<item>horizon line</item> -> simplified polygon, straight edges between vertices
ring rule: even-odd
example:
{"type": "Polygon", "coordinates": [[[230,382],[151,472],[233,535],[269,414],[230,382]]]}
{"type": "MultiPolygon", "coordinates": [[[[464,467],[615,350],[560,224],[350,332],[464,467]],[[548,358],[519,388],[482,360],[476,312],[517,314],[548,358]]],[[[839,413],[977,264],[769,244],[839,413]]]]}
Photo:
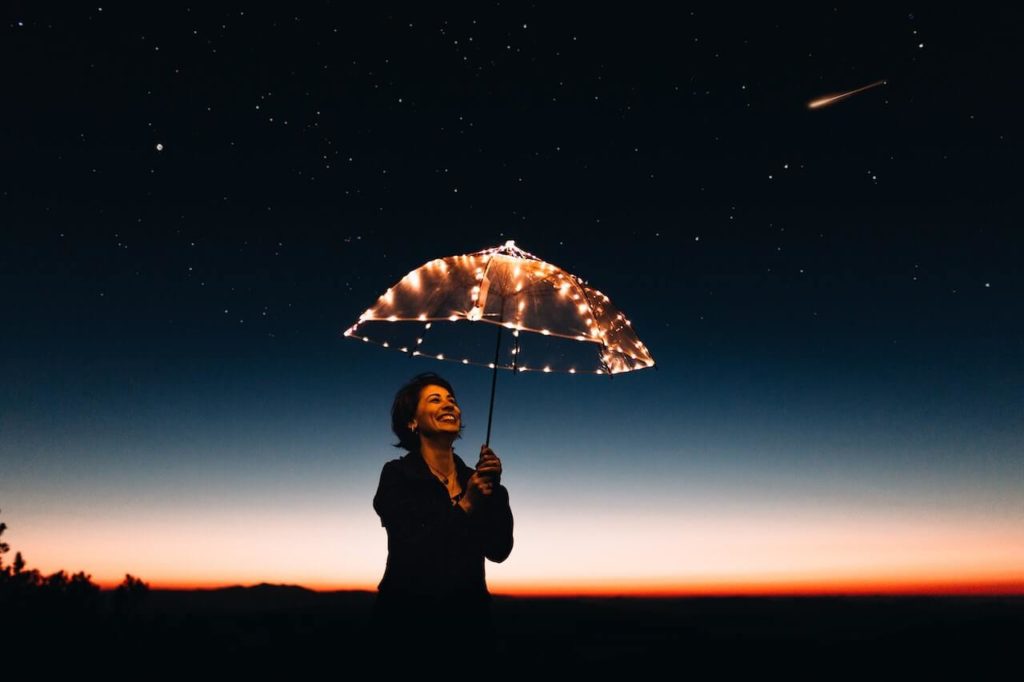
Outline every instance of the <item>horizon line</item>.
{"type": "MultiPolygon", "coordinates": [[[[621,598],[652,599],[710,597],[724,598],[737,597],[912,597],[916,596],[957,597],[973,596],[986,597],[1024,597],[1024,580],[969,584],[945,582],[911,584],[869,584],[767,585],[761,584],[701,585],[655,588],[635,588],[551,586],[547,587],[527,586],[491,589],[491,597],[516,598],[621,598]]],[[[340,592],[363,592],[375,595],[378,591],[376,586],[356,585],[304,585],[296,583],[273,583],[262,581],[255,583],[214,584],[210,583],[169,583],[150,584],[151,591],[214,591],[235,588],[249,589],[262,586],[302,589],[321,594],[340,592]]],[[[103,581],[96,583],[104,590],[115,590],[119,583],[103,581]]]]}

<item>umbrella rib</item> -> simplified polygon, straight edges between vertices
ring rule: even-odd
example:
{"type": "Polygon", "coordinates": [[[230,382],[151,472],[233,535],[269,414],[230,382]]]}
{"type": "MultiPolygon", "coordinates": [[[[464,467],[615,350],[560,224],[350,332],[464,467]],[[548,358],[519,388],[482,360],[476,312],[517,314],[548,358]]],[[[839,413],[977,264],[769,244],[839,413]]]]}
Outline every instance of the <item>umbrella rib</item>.
{"type": "MultiPolygon", "coordinates": [[[[582,285],[578,285],[585,299],[592,319],[594,308],[586,289],[586,287],[582,285]]],[[[600,361],[602,366],[610,377],[612,377],[611,369],[605,361],[604,352],[600,356],[600,361]]],[[[599,336],[600,342],[603,350],[607,352],[608,346],[603,336],[599,336]]]]}

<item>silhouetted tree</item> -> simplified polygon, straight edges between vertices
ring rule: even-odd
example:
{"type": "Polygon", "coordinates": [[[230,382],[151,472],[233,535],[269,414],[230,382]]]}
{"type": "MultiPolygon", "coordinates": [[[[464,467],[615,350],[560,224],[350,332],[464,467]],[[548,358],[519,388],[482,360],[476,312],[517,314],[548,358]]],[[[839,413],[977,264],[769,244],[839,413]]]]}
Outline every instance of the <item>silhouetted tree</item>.
{"type": "Polygon", "coordinates": [[[114,607],[116,612],[123,614],[133,613],[137,611],[139,606],[144,600],[148,594],[149,590],[149,585],[140,579],[129,574],[126,574],[124,581],[117,587],[114,593],[114,607]]]}
{"type": "MultiPolygon", "coordinates": [[[[69,576],[63,569],[45,577],[36,569],[26,570],[26,563],[21,553],[17,552],[12,565],[3,565],[2,556],[11,550],[8,544],[0,542],[0,604],[4,607],[0,611],[21,609],[41,617],[44,612],[49,614],[80,615],[96,612],[100,602],[100,587],[91,581],[91,576],[82,571],[69,576]]],[[[122,586],[130,596],[129,601],[133,603],[140,601],[148,590],[148,586],[139,579],[129,575],[122,586]]],[[[0,522],[0,536],[7,528],[7,524],[0,522]]]]}
{"type": "MultiPolygon", "coordinates": [[[[3,561],[3,555],[11,550],[7,543],[0,541],[0,576],[5,576],[9,574],[8,570],[4,568],[3,561]]],[[[2,536],[7,527],[6,523],[0,522],[0,538],[2,536]]]]}

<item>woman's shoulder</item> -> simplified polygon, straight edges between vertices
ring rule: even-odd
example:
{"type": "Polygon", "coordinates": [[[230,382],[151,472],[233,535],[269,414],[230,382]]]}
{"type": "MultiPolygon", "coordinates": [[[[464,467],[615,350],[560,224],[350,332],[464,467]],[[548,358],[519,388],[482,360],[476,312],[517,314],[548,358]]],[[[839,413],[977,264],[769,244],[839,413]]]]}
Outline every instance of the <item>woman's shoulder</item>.
{"type": "Polygon", "coordinates": [[[419,463],[416,459],[420,459],[417,452],[406,452],[405,454],[397,458],[389,460],[382,466],[382,475],[391,474],[402,472],[412,473],[416,470],[419,463]]]}

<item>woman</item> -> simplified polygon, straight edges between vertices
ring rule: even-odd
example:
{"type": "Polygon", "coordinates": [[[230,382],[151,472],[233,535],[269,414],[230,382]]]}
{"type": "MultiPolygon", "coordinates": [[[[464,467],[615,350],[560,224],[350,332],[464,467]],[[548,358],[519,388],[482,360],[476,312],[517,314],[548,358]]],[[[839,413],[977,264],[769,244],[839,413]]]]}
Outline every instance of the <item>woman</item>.
{"type": "Polygon", "coordinates": [[[376,624],[390,634],[423,634],[422,625],[463,628],[481,633],[490,631],[490,597],[485,583],[484,558],[500,563],[509,556],[513,543],[513,521],[507,491],[501,484],[502,463],[489,447],[483,445],[474,471],[454,451],[453,442],[462,436],[461,412],[450,383],[432,372],[417,375],[397,392],[392,408],[392,429],[408,454],[384,464],[373,505],[388,535],[388,555],[385,573],[379,585],[375,613],[376,624]]]}

